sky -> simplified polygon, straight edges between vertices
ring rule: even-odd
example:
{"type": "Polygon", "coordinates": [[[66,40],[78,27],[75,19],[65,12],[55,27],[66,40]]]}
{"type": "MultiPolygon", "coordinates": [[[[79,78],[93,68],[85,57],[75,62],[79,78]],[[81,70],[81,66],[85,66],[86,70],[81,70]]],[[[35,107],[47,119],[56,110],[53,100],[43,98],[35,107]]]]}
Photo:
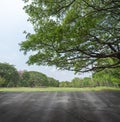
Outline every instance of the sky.
{"type": "Polygon", "coordinates": [[[82,74],[74,75],[74,72],[68,71],[62,71],[58,70],[54,67],[42,66],[35,66],[37,65],[28,66],[26,63],[28,59],[28,56],[24,55],[20,50],[19,42],[20,43],[23,41],[25,41],[25,36],[23,33],[25,29],[28,32],[32,32],[32,26],[27,20],[28,17],[26,13],[24,12],[23,7],[25,5],[23,1],[21,0],[0,0],[0,62],[5,63],[13,64],[18,71],[24,70],[33,71],[38,71],[45,74],[50,77],[52,77],[60,81],[70,81],[75,77],[77,77],[82,78],[87,76],[90,74],[82,74]]]}

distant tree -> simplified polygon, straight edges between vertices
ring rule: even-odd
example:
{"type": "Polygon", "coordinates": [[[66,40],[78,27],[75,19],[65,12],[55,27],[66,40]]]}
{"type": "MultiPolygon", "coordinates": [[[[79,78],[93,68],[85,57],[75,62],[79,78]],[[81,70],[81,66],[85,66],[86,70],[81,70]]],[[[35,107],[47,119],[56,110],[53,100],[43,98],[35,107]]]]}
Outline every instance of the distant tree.
{"type": "Polygon", "coordinates": [[[6,81],[5,79],[0,76],[0,87],[3,87],[6,81]]]}
{"type": "Polygon", "coordinates": [[[32,0],[32,2],[29,0],[24,0],[27,4],[24,8],[26,12],[29,16],[29,21],[33,24],[34,30],[34,34],[27,33],[26,37],[26,41],[21,43],[21,49],[26,53],[30,51],[36,52],[29,57],[28,64],[47,65],[49,66],[54,65],[58,68],[61,69],[69,70],[77,72],[85,72],[93,70],[95,71],[102,70],[106,68],[115,68],[120,67],[120,34],[119,36],[120,30],[120,0],[32,0]],[[105,61],[113,58],[114,62],[109,63],[105,61]]]}
{"type": "Polygon", "coordinates": [[[31,87],[36,86],[48,86],[48,82],[47,77],[45,74],[39,72],[33,71],[29,71],[30,77],[29,82],[31,87]]]}
{"type": "Polygon", "coordinates": [[[14,66],[7,63],[0,63],[0,77],[4,79],[5,79],[5,81],[4,86],[8,87],[12,87],[17,86],[17,85],[19,81],[19,75],[16,68],[14,66]]]}
{"type": "Polygon", "coordinates": [[[93,75],[93,79],[97,86],[112,86],[120,84],[120,75],[119,77],[120,73],[120,69],[118,68],[119,69],[115,68],[117,69],[106,69],[102,71],[98,72],[95,72],[93,75]]]}
{"type": "Polygon", "coordinates": [[[24,71],[21,75],[20,73],[21,77],[19,78],[21,78],[20,83],[19,85],[23,87],[29,87],[29,83],[30,75],[28,71],[24,71]]]}
{"type": "Polygon", "coordinates": [[[120,86],[120,68],[115,68],[117,69],[111,69],[109,74],[112,76],[112,79],[111,79],[113,83],[118,84],[119,88],[120,86]]]}
{"type": "Polygon", "coordinates": [[[59,81],[53,78],[49,77],[47,78],[48,82],[48,86],[55,87],[59,87],[59,81]]]}
{"type": "Polygon", "coordinates": [[[21,82],[21,86],[30,87],[37,87],[44,86],[48,86],[48,80],[46,75],[42,73],[35,71],[25,71],[22,75],[21,82]]]}
{"type": "Polygon", "coordinates": [[[79,79],[81,78],[75,77],[71,82],[72,86],[75,87],[83,87],[83,86],[82,83],[83,85],[83,80],[79,79]]]}
{"type": "Polygon", "coordinates": [[[83,82],[82,85],[82,86],[86,87],[90,87],[93,86],[93,80],[92,82],[90,77],[85,77],[82,82],[83,82]]]}
{"type": "Polygon", "coordinates": [[[68,81],[63,81],[59,83],[59,87],[71,87],[70,84],[70,82],[68,81]]]}

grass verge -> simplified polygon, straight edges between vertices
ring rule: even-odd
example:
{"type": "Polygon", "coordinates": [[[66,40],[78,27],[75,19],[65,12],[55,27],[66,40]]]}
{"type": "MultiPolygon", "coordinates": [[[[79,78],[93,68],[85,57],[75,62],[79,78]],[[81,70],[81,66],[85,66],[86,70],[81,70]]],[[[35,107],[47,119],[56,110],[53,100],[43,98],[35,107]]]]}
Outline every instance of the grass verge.
{"type": "Polygon", "coordinates": [[[51,87],[41,88],[37,88],[23,87],[16,87],[12,88],[0,88],[0,92],[70,92],[85,91],[120,91],[120,88],[110,87],[98,87],[92,88],[88,87],[84,88],[70,88],[56,87],[51,87]]]}

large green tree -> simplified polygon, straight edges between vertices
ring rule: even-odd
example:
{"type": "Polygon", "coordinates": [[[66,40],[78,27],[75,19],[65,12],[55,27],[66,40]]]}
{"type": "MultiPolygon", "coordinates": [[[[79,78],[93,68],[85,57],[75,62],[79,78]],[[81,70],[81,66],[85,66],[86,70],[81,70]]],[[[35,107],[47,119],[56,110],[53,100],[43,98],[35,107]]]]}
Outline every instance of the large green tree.
{"type": "Polygon", "coordinates": [[[117,69],[106,69],[102,71],[93,73],[93,80],[95,84],[96,82],[96,85],[101,86],[101,85],[106,86],[112,86],[117,85],[115,86],[120,86],[120,68],[115,68],[117,69]]]}
{"type": "Polygon", "coordinates": [[[3,86],[12,87],[17,86],[19,82],[19,80],[20,78],[16,68],[14,66],[7,63],[0,63],[0,78],[3,82],[4,80],[3,86]]]}
{"type": "Polygon", "coordinates": [[[46,75],[36,71],[27,71],[23,72],[21,79],[21,86],[29,87],[33,87],[48,86],[49,85],[48,82],[47,76],[46,75]]]}
{"type": "Polygon", "coordinates": [[[27,33],[26,40],[20,44],[22,49],[26,53],[30,51],[35,52],[29,58],[28,64],[46,65],[52,66],[53,65],[60,69],[64,69],[73,71],[78,72],[82,72],[94,70],[101,70],[107,68],[113,68],[120,67],[120,0],[32,0],[32,2],[29,0],[24,0],[26,4],[24,8],[26,12],[29,16],[29,21],[33,24],[34,30],[34,34],[27,33]],[[108,62],[109,58],[115,61],[113,62],[108,62]]]}

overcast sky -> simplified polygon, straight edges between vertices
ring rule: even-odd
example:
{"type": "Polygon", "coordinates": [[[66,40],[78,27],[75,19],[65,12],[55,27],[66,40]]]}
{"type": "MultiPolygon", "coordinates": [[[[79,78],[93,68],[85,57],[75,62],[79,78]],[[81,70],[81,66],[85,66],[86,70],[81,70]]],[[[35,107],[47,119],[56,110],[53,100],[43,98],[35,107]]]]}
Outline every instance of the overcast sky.
{"type": "Polygon", "coordinates": [[[26,40],[25,39],[25,35],[23,33],[24,30],[26,30],[29,32],[33,31],[32,30],[32,25],[30,25],[27,21],[28,16],[25,13],[23,9],[24,3],[22,0],[0,0],[0,62],[12,64],[19,70],[27,70],[38,71],[43,73],[50,77],[54,77],[56,79],[62,81],[66,81],[64,80],[70,81],[75,77],[85,77],[86,75],[87,74],[77,75],[75,76],[73,72],[67,71],[59,71],[55,69],[57,68],[51,67],[35,66],[28,66],[26,63],[26,62],[28,58],[29,57],[22,54],[24,53],[19,51],[20,48],[18,44],[22,41],[26,40]]]}

